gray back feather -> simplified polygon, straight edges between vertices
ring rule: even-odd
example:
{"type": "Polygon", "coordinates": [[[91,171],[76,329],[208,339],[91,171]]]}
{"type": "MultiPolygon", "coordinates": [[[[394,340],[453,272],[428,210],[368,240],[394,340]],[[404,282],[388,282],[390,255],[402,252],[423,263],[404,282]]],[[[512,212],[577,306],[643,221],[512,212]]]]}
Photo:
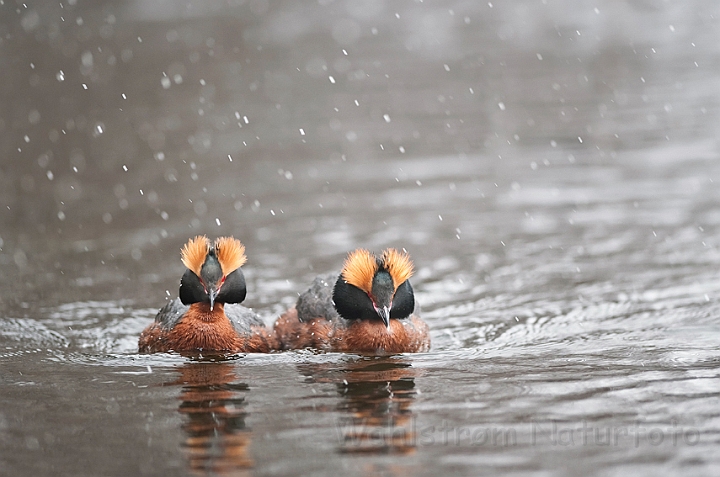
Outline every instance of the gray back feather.
{"type": "Polygon", "coordinates": [[[296,305],[299,321],[308,321],[314,318],[324,318],[330,321],[335,321],[341,319],[334,307],[332,298],[334,287],[339,275],[337,273],[323,275],[316,277],[308,290],[299,296],[296,305]]]}

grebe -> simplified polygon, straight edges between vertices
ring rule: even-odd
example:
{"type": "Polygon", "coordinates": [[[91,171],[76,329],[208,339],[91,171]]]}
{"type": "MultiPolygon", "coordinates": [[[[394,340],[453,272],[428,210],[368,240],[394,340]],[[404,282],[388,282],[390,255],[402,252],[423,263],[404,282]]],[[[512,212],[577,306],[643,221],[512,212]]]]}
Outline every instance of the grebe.
{"type": "Polygon", "coordinates": [[[182,250],[180,258],[187,269],[182,277],[178,298],[171,301],[158,312],[153,323],[142,332],[139,339],[139,351],[145,353],[176,351],[181,352],[195,351],[228,352],[268,352],[278,347],[275,335],[253,311],[239,304],[246,298],[246,285],[241,267],[246,261],[245,248],[240,241],[231,237],[221,237],[212,242],[205,236],[198,236],[189,240],[182,250]]]}
{"type": "Polygon", "coordinates": [[[387,249],[378,257],[363,248],[349,253],[339,276],[329,275],[317,277],[309,289],[298,298],[296,305],[278,318],[274,326],[280,349],[314,348],[329,351],[386,354],[427,351],[430,347],[429,326],[419,318],[412,287],[408,281],[413,273],[413,264],[408,254],[394,249],[387,249]]]}

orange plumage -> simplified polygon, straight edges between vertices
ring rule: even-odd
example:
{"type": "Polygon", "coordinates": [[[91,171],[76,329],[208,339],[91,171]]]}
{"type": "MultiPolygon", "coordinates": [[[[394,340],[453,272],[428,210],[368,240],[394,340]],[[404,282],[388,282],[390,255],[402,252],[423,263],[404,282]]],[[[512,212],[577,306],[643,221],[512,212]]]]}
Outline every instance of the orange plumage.
{"type": "Polygon", "coordinates": [[[181,252],[181,260],[185,267],[192,271],[195,275],[199,277],[201,268],[210,249],[210,242],[206,236],[197,236],[189,241],[183,248],[181,252]]]}
{"type": "Polygon", "coordinates": [[[391,248],[384,251],[381,257],[381,261],[383,265],[388,271],[392,278],[395,290],[412,276],[414,272],[414,268],[411,260],[409,256],[406,252],[400,252],[395,249],[391,248]]]}
{"type": "Polygon", "coordinates": [[[215,240],[215,248],[218,260],[221,266],[224,275],[227,275],[236,270],[246,263],[247,259],[245,253],[245,247],[240,241],[231,237],[221,237],[215,240]]]}
{"type": "Polygon", "coordinates": [[[280,349],[297,349],[312,348],[325,351],[370,353],[380,355],[421,352],[428,351],[430,347],[429,326],[415,314],[404,320],[391,319],[389,329],[381,322],[365,320],[330,320],[320,317],[304,321],[299,320],[297,308],[293,307],[278,318],[275,323],[274,328],[280,349]]]}
{"type": "Polygon", "coordinates": [[[345,281],[365,291],[370,291],[373,277],[378,269],[377,260],[368,250],[363,249],[359,249],[350,253],[346,259],[341,274],[345,281]]]}
{"type": "MultiPolygon", "coordinates": [[[[149,353],[177,351],[175,352],[202,351],[239,353],[252,352],[266,353],[278,348],[277,340],[274,333],[261,322],[252,324],[249,330],[239,333],[234,323],[229,320],[223,304],[216,304],[211,312],[208,304],[198,303],[190,306],[179,321],[169,329],[160,322],[156,322],[147,327],[142,333],[139,340],[139,346],[140,352],[149,353]]],[[[160,316],[167,306],[157,315],[160,316]]]]}

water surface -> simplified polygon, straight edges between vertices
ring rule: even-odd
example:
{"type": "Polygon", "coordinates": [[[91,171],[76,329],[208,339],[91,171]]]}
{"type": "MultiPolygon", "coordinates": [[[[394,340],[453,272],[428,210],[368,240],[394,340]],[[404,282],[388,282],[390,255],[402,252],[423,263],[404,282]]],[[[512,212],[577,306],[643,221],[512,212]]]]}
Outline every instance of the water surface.
{"type": "Polygon", "coordinates": [[[15,3],[0,4],[0,65],[6,78],[0,85],[0,305],[0,473],[11,475],[542,475],[717,475],[719,430],[720,244],[718,125],[719,7],[709,0],[667,4],[544,1],[473,2],[183,2],[15,3]],[[182,271],[179,248],[193,234],[234,235],[247,245],[248,304],[271,323],[319,273],[338,270],[349,249],[405,247],[416,263],[413,286],[433,335],[429,353],[381,358],[305,351],[219,357],[137,354],[137,337],[167,299],[175,296],[182,271]]]}

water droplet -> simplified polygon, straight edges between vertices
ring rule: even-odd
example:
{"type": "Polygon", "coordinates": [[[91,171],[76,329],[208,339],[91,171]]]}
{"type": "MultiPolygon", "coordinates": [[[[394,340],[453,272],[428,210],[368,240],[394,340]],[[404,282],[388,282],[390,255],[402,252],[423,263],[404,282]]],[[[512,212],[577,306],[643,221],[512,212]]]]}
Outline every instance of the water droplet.
{"type": "Polygon", "coordinates": [[[335,84],[335,80],[333,76],[329,76],[328,78],[331,83],[334,84],[335,84]]]}
{"type": "Polygon", "coordinates": [[[98,137],[104,133],[105,132],[105,128],[104,123],[100,122],[97,122],[94,127],[93,130],[93,134],[92,132],[93,137],[98,137]]]}
{"type": "Polygon", "coordinates": [[[498,106],[501,111],[505,111],[506,108],[503,102],[500,102],[499,101],[498,106]]]}
{"type": "Polygon", "coordinates": [[[388,114],[384,114],[383,117],[386,123],[390,123],[391,121],[391,119],[389,115],[388,114]]]}
{"type": "Polygon", "coordinates": [[[165,89],[169,89],[171,85],[171,81],[170,78],[164,76],[164,77],[161,78],[161,84],[164,90],[165,89]]]}
{"type": "Polygon", "coordinates": [[[56,75],[56,79],[61,82],[65,80],[65,76],[63,71],[61,69],[56,75]]]}
{"type": "Polygon", "coordinates": [[[221,224],[221,222],[219,218],[216,218],[215,221],[218,226],[222,225],[221,224]]]}
{"type": "Polygon", "coordinates": [[[31,110],[28,115],[28,121],[32,124],[37,124],[40,120],[41,116],[39,112],[36,110],[31,110]]]}
{"type": "Polygon", "coordinates": [[[94,62],[93,56],[92,52],[88,51],[86,51],[81,54],[81,62],[83,66],[88,67],[92,67],[94,62]]]}
{"type": "Polygon", "coordinates": [[[304,136],[305,134],[305,133],[304,129],[300,128],[299,131],[301,136],[304,136]]]}

